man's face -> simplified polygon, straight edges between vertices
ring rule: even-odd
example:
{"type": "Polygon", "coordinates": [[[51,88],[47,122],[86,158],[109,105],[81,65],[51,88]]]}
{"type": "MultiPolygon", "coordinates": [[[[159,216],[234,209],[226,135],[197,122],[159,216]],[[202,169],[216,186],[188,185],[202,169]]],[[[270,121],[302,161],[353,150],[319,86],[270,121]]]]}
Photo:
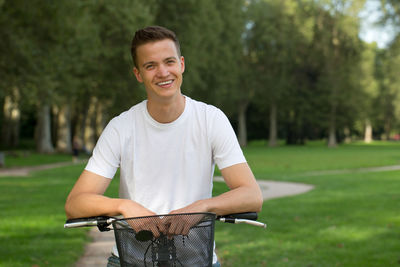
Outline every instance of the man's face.
{"type": "Polygon", "coordinates": [[[184,71],[184,58],[178,55],[177,50],[173,41],[169,39],[164,39],[166,40],[157,41],[138,46],[136,51],[137,57],[137,65],[139,66],[134,68],[134,74],[139,82],[144,83],[149,100],[167,100],[175,96],[180,95],[180,89],[182,82],[182,75],[184,71]]]}

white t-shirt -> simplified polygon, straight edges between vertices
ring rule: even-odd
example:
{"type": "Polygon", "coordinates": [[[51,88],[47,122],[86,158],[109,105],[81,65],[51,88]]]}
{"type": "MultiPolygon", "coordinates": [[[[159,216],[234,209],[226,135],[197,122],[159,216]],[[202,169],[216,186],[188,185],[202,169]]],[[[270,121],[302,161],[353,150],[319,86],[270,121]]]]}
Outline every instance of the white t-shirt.
{"type": "Polygon", "coordinates": [[[113,178],[119,166],[120,168],[120,183],[119,194],[121,198],[134,200],[157,214],[166,214],[173,210],[184,207],[198,200],[210,198],[212,194],[212,181],[215,164],[221,169],[246,161],[231,125],[224,113],[216,107],[185,97],[185,109],[178,119],[170,123],[160,123],[154,120],[147,111],[147,99],[111,120],[101,135],[94,149],[93,154],[85,169],[108,178],[113,178]]]}
{"type": "Polygon", "coordinates": [[[86,167],[87,170],[108,178],[113,178],[119,166],[120,168],[120,198],[130,199],[136,201],[157,214],[166,214],[172,210],[181,208],[200,199],[210,198],[212,191],[212,181],[215,163],[221,169],[246,161],[239,145],[235,134],[226,116],[216,107],[199,102],[186,97],[186,102],[184,111],[178,119],[170,123],[162,124],[154,120],[147,111],[146,100],[132,107],[132,108],[111,120],[104,130],[95,147],[92,155],[86,167]]]}

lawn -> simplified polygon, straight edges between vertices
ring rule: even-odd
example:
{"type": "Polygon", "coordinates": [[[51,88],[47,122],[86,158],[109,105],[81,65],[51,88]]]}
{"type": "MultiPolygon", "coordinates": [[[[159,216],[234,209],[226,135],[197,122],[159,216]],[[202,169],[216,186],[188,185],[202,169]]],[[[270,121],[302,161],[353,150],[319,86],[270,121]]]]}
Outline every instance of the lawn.
{"type": "MultiPolygon", "coordinates": [[[[47,164],[72,161],[72,155],[64,153],[48,154],[39,154],[35,152],[27,150],[21,151],[5,152],[5,168],[14,168],[22,166],[33,166],[41,164],[47,164]]],[[[88,155],[82,154],[78,157],[81,159],[86,159],[88,155]]]]}
{"type": "Polygon", "coordinates": [[[362,143],[357,143],[349,145],[342,145],[336,148],[329,148],[319,141],[305,146],[285,146],[267,149],[263,146],[256,145],[247,147],[244,151],[247,159],[258,179],[270,179],[277,180],[298,177],[312,171],[329,170],[337,170],[354,169],[368,167],[374,167],[394,165],[400,165],[400,142],[376,142],[366,145],[362,143]]]}
{"type": "Polygon", "coordinates": [[[307,194],[266,201],[260,214],[260,220],[268,223],[267,231],[246,226],[218,225],[216,234],[217,244],[223,262],[228,266],[342,266],[355,267],[398,266],[400,262],[400,171],[349,175],[340,175],[308,178],[300,181],[316,185],[315,189],[307,194]]]}
{"type": "MultiPolygon", "coordinates": [[[[314,176],[306,176],[309,171],[357,168],[400,164],[400,145],[396,143],[385,143],[381,142],[366,146],[358,144],[341,146],[331,150],[320,144],[311,144],[307,146],[268,148],[255,144],[245,149],[245,154],[257,178],[264,179],[301,182],[315,185],[315,189],[306,194],[266,201],[260,214],[260,220],[268,224],[267,230],[244,225],[232,225],[217,223],[216,234],[218,254],[224,266],[302,266],[306,267],[319,266],[395,266],[400,264],[400,171],[314,176]]],[[[66,196],[84,165],[75,165],[67,167],[37,172],[26,178],[4,177],[0,179],[0,209],[2,215],[0,219],[0,266],[72,266],[82,253],[84,244],[88,241],[85,229],[62,229],[65,217],[63,208],[66,196]]],[[[107,194],[113,196],[117,195],[118,179],[112,182],[107,194]]],[[[225,191],[225,184],[215,183],[215,194],[225,191]]]]}

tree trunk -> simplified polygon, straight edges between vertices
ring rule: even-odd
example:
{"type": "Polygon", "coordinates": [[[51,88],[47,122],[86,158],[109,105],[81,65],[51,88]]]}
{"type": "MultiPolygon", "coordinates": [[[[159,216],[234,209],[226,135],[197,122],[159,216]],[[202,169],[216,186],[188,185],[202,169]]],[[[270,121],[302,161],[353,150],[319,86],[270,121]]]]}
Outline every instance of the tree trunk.
{"type": "Polygon", "coordinates": [[[328,138],[328,147],[336,147],[337,145],[336,132],[336,120],[337,112],[336,114],[337,106],[337,101],[338,92],[335,84],[333,84],[331,90],[332,90],[331,95],[332,93],[331,100],[330,99],[331,103],[329,118],[328,138]]]}
{"type": "Polygon", "coordinates": [[[392,127],[391,119],[390,118],[386,118],[384,122],[384,139],[386,140],[390,140],[390,135],[392,127]]]}
{"type": "Polygon", "coordinates": [[[81,140],[82,149],[85,153],[89,153],[88,149],[86,148],[85,139],[85,135],[86,127],[88,119],[88,113],[89,105],[90,101],[88,100],[89,101],[84,101],[88,103],[84,103],[82,111],[80,115],[78,115],[78,124],[77,122],[75,133],[79,136],[80,142],[81,140]]]}
{"type": "Polygon", "coordinates": [[[239,103],[238,110],[238,139],[240,146],[244,147],[247,146],[247,130],[246,113],[248,106],[248,101],[242,101],[239,103]]]}
{"type": "Polygon", "coordinates": [[[91,152],[93,149],[95,145],[96,139],[96,107],[98,100],[96,97],[91,97],[89,103],[88,109],[86,115],[85,117],[84,115],[84,122],[82,130],[83,132],[83,138],[84,150],[86,150],[86,152],[91,152]]]}
{"type": "Polygon", "coordinates": [[[35,131],[36,148],[39,153],[53,153],[54,149],[51,138],[51,127],[50,108],[48,104],[44,104],[38,107],[37,116],[37,123],[35,131]]]}
{"type": "Polygon", "coordinates": [[[277,107],[275,103],[274,102],[271,106],[270,111],[270,120],[269,139],[268,146],[271,147],[275,147],[278,145],[277,140],[277,107]]]}
{"type": "Polygon", "coordinates": [[[369,119],[366,119],[365,124],[365,129],[364,142],[367,143],[371,143],[373,141],[373,137],[372,133],[373,133],[372,129],[372,125],[369,119]]]}
{"type": "Polygon", "coordinates": [[[337,145],[336,134],[336,130],[334,126],[330,126],[329,129],[328,146],[329,147],[336,147],[337,145]]]}
{"type": "Polygon", "coordinates": [[[351,138],[351,133],[349,127],[346,126],[344,129],[344,133],[345,139],[344,137],[344,142],[347,144],[351,143],[352,139],[351,138]]]}
{"type": "Polygon", "coordinates": [[[60,107],[59,107],[56,115],[57,121],[57,136],[56,147],[57,151],[67,153],[72,153],[71,134],[70,108],[69,105],[64,105],[60,107]]]}
{"type": "Polygon", "coordinates": [[[19,96],[19,92],[17,88],[14,88],[12,92],[13,96],[7,96],[4,98],[3,115],[3,119],[1,133],[1,143],[6,146],[11,147],[16,147],[19,143],[20,121],[19,96]]]}
{"type": "Polygon", "coordinates": [[[107,122],[106,110],[105,105],[107,105],[102,102],[98,101],[96,108],[95,128],[95,140],[97,140],[100,136],[106,126],[107,122]]]}
{"type": "Polygon", "coordinates": [[[336,131],[336,109],[335,105],[333,105],[331,110],[329,126],[328,133],[328,147],[335,147],[337,146],[336,131]]]}

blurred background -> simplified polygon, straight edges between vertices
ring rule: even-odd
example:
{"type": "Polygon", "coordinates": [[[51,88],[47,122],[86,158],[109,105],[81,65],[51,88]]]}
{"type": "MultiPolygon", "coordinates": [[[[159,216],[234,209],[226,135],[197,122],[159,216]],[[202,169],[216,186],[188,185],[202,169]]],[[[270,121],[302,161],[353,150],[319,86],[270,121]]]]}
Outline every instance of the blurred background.
{"type": "MultiPolygon", "coordinates": [[[[135,80],[130,52],[131,40],[136,30],[149,25],[162,25],[175,31],[179,38],[186,65],[182,90],[185,95],[217,106],[226,113],[234,127],[245,155],[257,179],[311,184],[315,188],[306,194],[265,201],[258,219],[268,224],[267,232],[244,226],[219,225],[215,232],[219,258],[223,266],[324,267],[354,267],[399,266],[400,214],[400,2],[395,0],[60,0],[0,0],[0,168],[0,193],[0,267],[74,266],[91,240],[86,229],[64,230],[62,226],[65,220],[64,205],[66,197],[82,170],[100,134],[110,119],[146,98],[145,89],[135,80]]],[[[110,197],[118,197],[119,179],[118,173],[105,194],[110,197]]],[[[224,183],[214,182],[213,192],[216,196],[228,190],[224,183]]]]}
{"type": "Polygon", "coordinates": [[[252,140],[268,140],[268,145],[289,144],[305,144],[311,140],[324,140],[328,146],[334,147],[340,143],[355,140],[400,140],[400,2],[393,0],[177,0],[172,1],[150,0],[115,1],[93,0],[78,1],[0,0],[0,150],[33,149],[40,153],[71,152],[74,141],[89,153],[109,119],[146,98],[145,91],[133,76],[130,43],[135,30],[150,25],[162,25],[175,31],[179,37],[186,66],[182,90],[185,95],[217,106],[227,114],[235,128],[242,147],[252,140]]]}

